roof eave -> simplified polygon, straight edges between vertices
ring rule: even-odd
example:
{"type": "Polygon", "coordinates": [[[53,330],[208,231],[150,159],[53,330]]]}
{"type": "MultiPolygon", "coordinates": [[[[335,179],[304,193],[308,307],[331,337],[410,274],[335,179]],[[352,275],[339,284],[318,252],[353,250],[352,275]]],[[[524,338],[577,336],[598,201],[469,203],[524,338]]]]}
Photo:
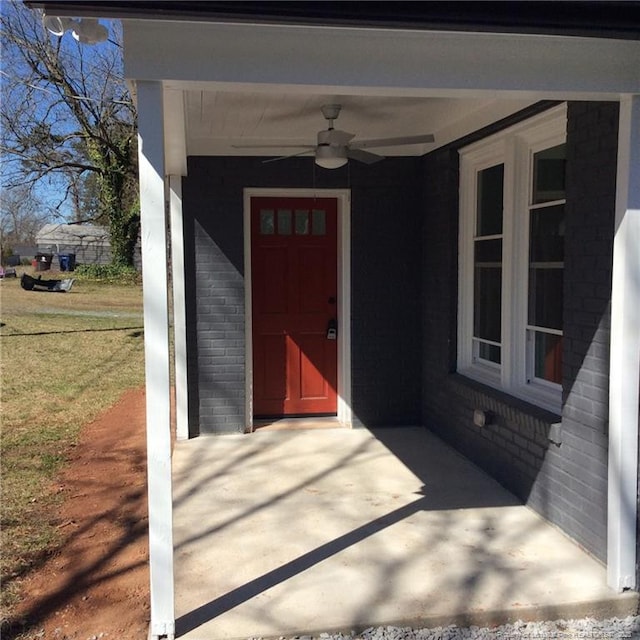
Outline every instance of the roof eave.
{"type": "Polygon", "coordinates": [[[391,3],[346,1],[338,3],[316,2],[241,2],[180,1],[168,0],[157,3],[135,0],[24,0],[27,6],[45,9],[50,15],[152,20],[183,20],[216,22],[292,24],[388,28],[441,31],[513,33],[628,39],[640,39],[640,3],[625,1],[574,1],[542,0],[538,2],[397,2],[391,3]]]}

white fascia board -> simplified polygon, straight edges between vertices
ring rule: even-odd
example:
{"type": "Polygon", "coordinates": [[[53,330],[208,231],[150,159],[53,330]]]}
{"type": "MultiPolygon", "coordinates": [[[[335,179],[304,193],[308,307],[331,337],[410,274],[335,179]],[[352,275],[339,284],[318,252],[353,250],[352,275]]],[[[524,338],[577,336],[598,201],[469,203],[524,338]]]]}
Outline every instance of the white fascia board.
{"type": "Polygon", "coordinates": [[[136,79],[228,83],[232,85],[301,85],[331,87],[364,87],[377,90],[445,92],[449,95],[502,91],[521,97],[529,93],[549,98],[617,99],[619,93],[637,93],[640,89],[640,42],[630,40],[514,34],[435,32],[414,30],[276,25],[226,24],[125,20],[124,25],[125,76],[136,79]]]}

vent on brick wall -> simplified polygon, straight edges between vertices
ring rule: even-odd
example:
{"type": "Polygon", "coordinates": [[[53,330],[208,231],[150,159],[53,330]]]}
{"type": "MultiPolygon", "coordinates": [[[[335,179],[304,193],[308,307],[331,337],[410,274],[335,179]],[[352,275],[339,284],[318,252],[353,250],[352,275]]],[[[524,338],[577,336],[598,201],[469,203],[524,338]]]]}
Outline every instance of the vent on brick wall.
{"type": "Polygon", "coordinates": [[[548,435],[548,440],[552,443],[559,446],[562,442],[562,425],[561,421],[556,423],[551,423],[548,435]]]}
{"type": "Polygon", "coordinates": [[[494,417],[492,412],[480,409],[474,409],[473,421],[475,426],[479,427],[483,427],[488,425],[492,423],[494,417]]]}

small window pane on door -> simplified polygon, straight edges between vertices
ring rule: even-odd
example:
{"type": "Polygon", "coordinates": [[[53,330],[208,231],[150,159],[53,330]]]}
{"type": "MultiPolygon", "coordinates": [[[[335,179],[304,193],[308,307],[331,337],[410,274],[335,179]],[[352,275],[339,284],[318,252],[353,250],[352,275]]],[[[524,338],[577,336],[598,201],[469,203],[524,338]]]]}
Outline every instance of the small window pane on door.
{"type": "Polygon", "coordinates": [[[292,214],[291,210],[279,209],[277,213],[278,235],[291,235],[292,229],[292,214]]]}
{"type": "Polygon", "coordinates": [[[314,209],[312,213],[312,235],[318,236],[326,234],[326,216],[324,210],[318,210],[314,209]]]}
{"type": "Polygon", "coordinates": [[[274,211],[272,210],[264,209],[260,211],[260,235],[273,235],[275,232],[275,228],[274,211]]]}
{"type": "Polygon", "coordinates": [[[309,210],[295,210],[295,235],[309,235],[309,210]]]}

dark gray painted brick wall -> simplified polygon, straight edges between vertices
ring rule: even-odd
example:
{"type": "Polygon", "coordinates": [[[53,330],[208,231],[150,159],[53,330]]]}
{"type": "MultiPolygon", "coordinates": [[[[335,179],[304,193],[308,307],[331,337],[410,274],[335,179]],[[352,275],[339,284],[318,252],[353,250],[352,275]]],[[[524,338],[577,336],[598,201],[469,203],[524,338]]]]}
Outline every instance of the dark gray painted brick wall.
{"type": "Polygon", "coordinates": [[[352,180],[352,382],[354,424],[367,426],[420,424],[420,377],[421,328],[420,323],[421,293],[421,196],[422,190],[419,158],[386,162],[361,168],[359,180],[352,180]]]}
{"type": "Polygon", "coordinates": [[[456,259],[458,212],[457,180],[458,160],[455,149],[442,149],[425,158],[426,190],[423,263],[424,282],[423,297],[423,417],[425,423],[548,519],[561,527],[601,560],[606,552],[607,404],[609,320],[618,110],[613,103],[571,103],[568,108],[567,230],[566,235],[563,375],[564,403],[560,445],[550,442],[550,430],[559,417],[455,374],[457,275],[456,259]],[[472,420],[474,408],[488,409],[496,415],[495,423],[484,429],[474,428],[472,420]],[[447,241],[434,242],[434,236],[447,241]]]}
{"type": "Polygon", "coordinates": [[[545,470],[549,485],[560,489],[562,500],[549,507],[553,521],[568,529],[579,542],[603,559],[606,552],[609,342],[610,338],[610,311],[619,105],[613,103],[570,103],[568,108],[567,223],[565,246],[565,290],[563,368],[563,445],[546,459],[545,470]]]}
{"type": "Polygon", "coordinates": [[[257,158],[213,158],[191,157],[183,187],[186,241],[187,284],[190,303],[187,309],[190,403],[190,419],[196,433],[216,433],[244,431],[244,379],[245,345],[244,340],[243,187],[282,187],[351,188],[352,198],[352,318],[352,405],[355,425],[418,424],[421,413],[420,362],[421,226],[421,159],[388,159],[371,167],[353,163],[342,169],[331,171],[317,169],[311,160],[299,158],[265,165],[257,158]]]}
{"type": "Polygon", "coordinates": [[[184,211],[195,211],[195,216],[186,218],[185,225],[188,235],[186,250],[188,295],[195,302],[187,307],[188,351],[191,361],[188,371],[190,392],[194,387],[194,401],[190,403],[190,421],[199,426],[199,433],[243,431],[245,410],[244,381],[245,346],[244,325],[244,296],[242,208],[238,216],[234,203],[227,202],[222,194],[212,197],[207,186],[216,178],[206,166],[189,163],[189,177],[183,180],[184,211]]]}

